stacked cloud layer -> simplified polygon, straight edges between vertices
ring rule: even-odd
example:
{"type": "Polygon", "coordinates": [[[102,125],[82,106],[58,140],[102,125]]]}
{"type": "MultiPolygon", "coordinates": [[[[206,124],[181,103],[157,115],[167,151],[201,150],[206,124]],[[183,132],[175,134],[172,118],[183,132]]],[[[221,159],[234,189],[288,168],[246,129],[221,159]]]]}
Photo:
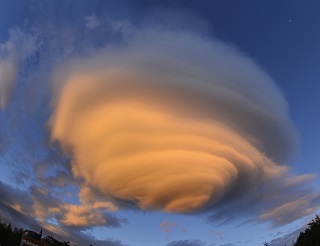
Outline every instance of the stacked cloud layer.
{"type": "Polygon", "coordinates": [[[65,151],[73,156],[72,170],[75,177],[83,180],[83,189],[95,189],[111,200],[132,202],[142,209],[184,213],[197,212],[214,207],[228,198],[241,196],[254,191],[268,181],[280,178],[289,168],[279,164],[286,160],[295,150],[295,134],[289,118],[285,101],[270,77],[256,65],[254,61],[240,53],[234,48],[220,42],[186,33],[152,31],[148,30],[134,34],[133,41],[117,48],[107,48],[89,58],[74,60],[54,73],[54,85],[53,112],[49,123],[53,140],[58,140],[65,151]]]}

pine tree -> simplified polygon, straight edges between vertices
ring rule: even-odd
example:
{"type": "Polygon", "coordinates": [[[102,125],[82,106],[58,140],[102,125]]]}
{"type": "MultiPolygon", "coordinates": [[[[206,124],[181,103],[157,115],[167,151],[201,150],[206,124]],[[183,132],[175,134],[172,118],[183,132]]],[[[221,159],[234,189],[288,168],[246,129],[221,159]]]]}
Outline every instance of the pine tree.
{"type": "Polygon", "coordinates": [[[312,220],[308,225],[304,232],[300,232],[300,234],[294,246],[320,246],[320,219],[318,215],[316,215],[315,219],[312,220]]]}

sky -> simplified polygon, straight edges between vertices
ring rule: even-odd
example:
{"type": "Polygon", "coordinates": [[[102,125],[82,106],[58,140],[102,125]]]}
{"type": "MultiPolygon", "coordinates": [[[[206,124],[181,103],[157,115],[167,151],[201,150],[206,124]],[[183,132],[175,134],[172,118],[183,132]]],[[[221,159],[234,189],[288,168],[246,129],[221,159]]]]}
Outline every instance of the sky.
{"type": "Polygon", "coordinates": [[[277,0],[265,1],[244,0],[206,1],[70,1],[0,0],[0,218],[18,227],[39,231],[75,245],[146,246],[252,246],[269,242],[271,246],[290,245],[320,209],[320,189],[318,148],[320,117],[317,112],[320,71],[318,67],[320,63],[319,1],[277,0]]]}

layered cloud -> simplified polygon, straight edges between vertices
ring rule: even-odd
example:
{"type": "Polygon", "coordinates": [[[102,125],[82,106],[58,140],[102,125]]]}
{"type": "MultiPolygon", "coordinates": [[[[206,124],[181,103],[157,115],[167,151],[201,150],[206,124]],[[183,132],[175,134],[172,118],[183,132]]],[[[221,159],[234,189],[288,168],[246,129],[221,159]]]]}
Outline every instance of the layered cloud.
{"type": "MultiPolygon", "coordinates": [[[[65,152],[73,156],[72,172],[74,176],[83,181],[84,186],[95,188],[108,199],[114,201],[132,203],[144,210],[156,210],[181,213],[193,213],[236,202],[249,194],[258,197],[264,194],[263,198],[254,200],[257,203],[266,198],[267,194],[259,191],[268,183],[287,177],[286,182],[282,183],[283,187],[291,187],[303,177],[287,176],[289,168],[280,164],[294,154],[295,144],[295,134],[287,112],[287,106],[283,97],[270,77],[256,65],[254,61],[242,54],[233,47],[217,41],[187,33],[145,30],[134,33],[132,40],[123,47],[107,48],[88,58],[72,61],[54,74],[54,86],[53,113],[49,123],[53,140],[58,140],[65,152]]],[[[276,211],[261,214],[261,219],[271,219],[276,211]]],[[[314,198],[307,197],[308,202],[314,198]]]]}

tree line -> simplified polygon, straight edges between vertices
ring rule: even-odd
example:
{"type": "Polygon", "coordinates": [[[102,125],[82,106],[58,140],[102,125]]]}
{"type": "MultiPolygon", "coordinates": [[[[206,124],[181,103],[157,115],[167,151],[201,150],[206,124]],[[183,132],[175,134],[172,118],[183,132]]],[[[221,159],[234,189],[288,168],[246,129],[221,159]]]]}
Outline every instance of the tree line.
{"type": "Polygon", "coordinates": [[[9,223],[4,223],[0,218],[0,245],[3,246],[15,246],[20,245],[21,239],[24,232],[25,231],[21,228],[19,229],[15,227],[13,228],[11,224],[9,223]]]}
{"type": "MultiPolygon", "coordinates": [[[[7,223],[3,222],[0,218],[0,245],[3,246],[16,246],[20,245],[21,240],[24,232],[27,231],[22,228],[19,229],[15,227],[13,227],[11,223],[7,223]]],[[[50,246],[70,246],[69,242],[61,242],[51,237],[49,238],[51,239],[45,242],[50,246]]]]}

